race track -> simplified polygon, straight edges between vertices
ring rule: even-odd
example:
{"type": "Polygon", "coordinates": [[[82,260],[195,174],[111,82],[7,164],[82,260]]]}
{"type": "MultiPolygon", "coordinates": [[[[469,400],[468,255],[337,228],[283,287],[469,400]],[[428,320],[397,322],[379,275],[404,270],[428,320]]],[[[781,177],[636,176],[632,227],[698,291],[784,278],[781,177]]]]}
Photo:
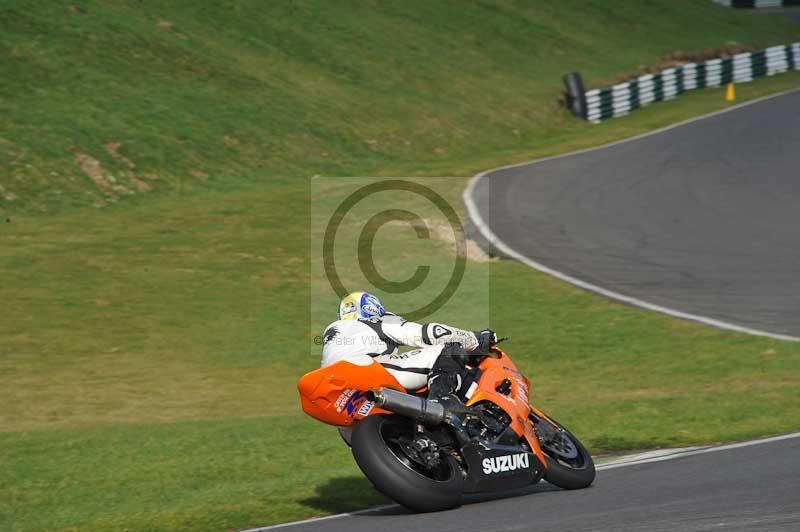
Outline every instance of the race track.
{"type": "Polygon", "coordinates": [[[633,465],[600,471],[594,485],[586,490],[563,491],[543,482],[506,498],[477,500],[458,509],[445,512],[411,515],[397,506],[373,512],[261,529],[300,532],[322,531],[375,532],[437,531],[442,532],[555,531],[561,532],[582,531],[604,532],[631,531],[665,532],[738,531],[800,531],[800,437],[792,438],[749,446],[688,455],[664,461],[633,465]]]}
{"type": "Polygon", "coordinates": [[[475,177],[464,196],[471,216],[480,233],[507,254],[577,285],[633,304],[718,326],[781,337],[800,338],[800,91],[793,91],[648,135],[596,149],[494,170],[475,177]]]}

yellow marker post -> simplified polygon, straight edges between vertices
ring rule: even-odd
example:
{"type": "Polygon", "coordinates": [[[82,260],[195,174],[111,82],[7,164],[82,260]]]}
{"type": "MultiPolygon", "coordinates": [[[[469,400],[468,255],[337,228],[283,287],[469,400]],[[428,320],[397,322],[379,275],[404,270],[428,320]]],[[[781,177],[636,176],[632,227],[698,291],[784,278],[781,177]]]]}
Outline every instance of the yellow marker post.
{"type": "Polygon", "coordinates": [[[726,87],[725,101],[732,102],[736,100],[735,90],[734,83],[728,83],[726,87]]]}

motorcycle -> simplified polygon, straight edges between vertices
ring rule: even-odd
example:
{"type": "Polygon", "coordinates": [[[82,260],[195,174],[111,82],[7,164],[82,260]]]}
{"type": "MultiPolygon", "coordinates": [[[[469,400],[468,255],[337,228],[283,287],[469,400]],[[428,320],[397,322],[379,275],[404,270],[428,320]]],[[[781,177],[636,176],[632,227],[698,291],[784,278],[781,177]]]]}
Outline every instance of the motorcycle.
{"type": "Polygon", "coordinates": [[[380,363],[341,361],[305,374],[298,382],[302,408],[311,417],[340,428],[360,469],[379,491],[414,512],[438,511],[460,506],[463,493],[482,493],[507,490],[537,483],[542,479],[564,489],[580,489],[590,486],[595,477],[595,467],[591,456],[578,439],[559,423],[531,404],[528,399],[530,383],[504,351],[495,346],[468,367],[461,386],[463,403],[453,405],[425,399],[425,390],[409,394],[380,363]]]}

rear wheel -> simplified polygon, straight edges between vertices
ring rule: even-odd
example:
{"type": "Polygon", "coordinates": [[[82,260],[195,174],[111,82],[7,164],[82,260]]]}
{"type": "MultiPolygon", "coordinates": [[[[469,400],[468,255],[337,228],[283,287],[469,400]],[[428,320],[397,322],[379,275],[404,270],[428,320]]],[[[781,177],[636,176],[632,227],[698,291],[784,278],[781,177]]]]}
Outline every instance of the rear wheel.
{"type": "Polygon", "coordinates": [[[425,460],[421,459],[419,442],[415,448],[413,442],[415,436],[414,425],[410,420],[395,415],[389,416],[372,415],[362,420],[354,428],[351,441],[353,456],[362,471],[378,490],[412,511],[425,512],[449,509],[460,505],[464,482],[462,470],[458,462],[451,454],[438,449],[425,460]]]}
{"type": "Polygon", "coordinates": [[[579,440],[556,421],[531,413],[530,418],[535,426],[540,446],[545,456],[547,463],[547,470],[544,478],[549,482],[564,489],[581,489],[590,486],[595,478],[596,472],[592,457],[579,440]]]}

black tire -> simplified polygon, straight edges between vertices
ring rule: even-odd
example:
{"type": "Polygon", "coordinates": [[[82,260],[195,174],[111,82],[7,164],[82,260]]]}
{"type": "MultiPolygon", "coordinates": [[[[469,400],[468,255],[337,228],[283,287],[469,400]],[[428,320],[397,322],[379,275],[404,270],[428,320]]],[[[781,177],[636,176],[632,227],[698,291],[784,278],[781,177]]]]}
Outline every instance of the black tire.
{"type": "MultiPolygon", "coordinates": [[[[567,438],[577,452],[575,457],[571,459],[566,459],[549,447],[547,442],[542,440],[541,433],[538,429],[536,434],[540,434],[540,444],[547,463],[547,470],[544,476],[545,480],[561,488],[570,490],[588,488],[596,478],[596,470],[592,457],[579,440],[558,422],[550,418],[555,423],[554,427],[558,430],[563,438],[567,438]]],[[[536,424],[549,422],[544,419],[538,420],[532,414],[532,418],[536,424]]]]}
{"type": "Polygon", "coordinates": [[[442,469],[443,479],[437,480],[427,476],[403,462],[390,447],[384,436],[388,429],[396,428],[396,423],[404,424],[408,421],[398,416],[388,416],[372,415],[359,422],[354,428],[351,441],[353,455],[357,464],[365,475],[379,491],[414,512],[429,512],[450,509],[460,505],[464,481],[461,468],[457,460],[449,454],[445,456],[442,469]]]}
{"type": "Polygon", "coordinates": [[[581,75],[576,72],[562,76],[566,89],[566,101],[568,109],[577,117],[587,120],[587,107],[584,84],[581,75]]]}

